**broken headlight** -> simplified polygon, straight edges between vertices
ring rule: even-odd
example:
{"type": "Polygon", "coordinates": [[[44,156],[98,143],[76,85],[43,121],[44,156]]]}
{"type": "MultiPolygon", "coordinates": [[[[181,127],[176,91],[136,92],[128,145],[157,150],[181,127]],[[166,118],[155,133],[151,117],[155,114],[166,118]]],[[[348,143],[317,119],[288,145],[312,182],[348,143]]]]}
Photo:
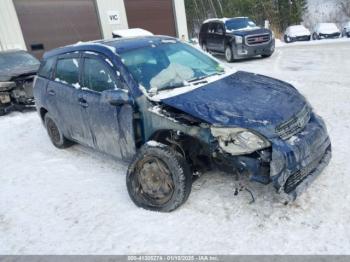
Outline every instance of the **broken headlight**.
{"type": "Polygon", "coordinates": [[[233,155],[237,155],[248,154],[252,153],[258,150],[266,148],[270,146],[270,142],[260,135],[252,132],[252,131],[242,128],[230,128],[216,127],[212,127],[211,130],[212,135],[217,138],[220,146],[222,150],[233,155]]]}

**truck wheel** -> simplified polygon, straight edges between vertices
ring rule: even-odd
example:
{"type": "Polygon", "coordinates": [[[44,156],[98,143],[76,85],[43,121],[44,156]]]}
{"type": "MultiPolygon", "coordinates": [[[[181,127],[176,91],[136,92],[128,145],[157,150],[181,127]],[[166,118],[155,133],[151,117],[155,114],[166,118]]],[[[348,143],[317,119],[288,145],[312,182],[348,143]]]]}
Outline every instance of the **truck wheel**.
{"type": "Polygon", "coordinates": [[[50,113],[46,113],[44,119],[45,126],[47,130],[48,136],[49,134],[50,139],[54,146],[61,149],[66,148],[72,145],[72,142],[68,140],[64,137],[62,133],[53,119],[49,114],[50,113]]]}
{"type": "Polygon", "coordinates": [[[234,59],[232,50],[231,46],[227,45],[225,49],[225,58],[227,62],[232,62],[234,59]]]}
{"type": "Polygon", "coordinates": [[[187,199],[190,193],[192,184],[192,174],[188,165],[183,157],[169,146],[155,142],[153,145],[145,144],[138,152],[129,167],[126,178],[126,183],[129,195],[132,200],[137,206],[150,210],[164,212],[169,212],[174,210],[184,203],[187,199]]]}
{"type": "Polygon", "coordinates": [[[202,50],[205,52],[209,52],[208,48],[207,47],[206,43],[203,43],[202,46],[202,50]]]}
{"type": "Polygon", "coordinates": [[[260,55],[263,57],[261,58],[265,58],[272,57],[270,56],[274,53],[268,53],[270,54],[266,54],[260,55]]]}

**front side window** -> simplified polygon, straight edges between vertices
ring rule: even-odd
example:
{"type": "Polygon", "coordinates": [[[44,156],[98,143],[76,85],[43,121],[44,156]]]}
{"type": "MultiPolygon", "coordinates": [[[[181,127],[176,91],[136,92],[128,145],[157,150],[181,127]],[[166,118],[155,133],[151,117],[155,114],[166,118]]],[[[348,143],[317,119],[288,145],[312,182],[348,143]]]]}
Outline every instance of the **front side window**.
{"type": "Polygon", "coordinates": [[[110,70],[106,64],[99,60],[91,58],[86,58],[84,62],[84,81],[83,86],[89,89],[94,91],[101,92],[105,90],[113,89],[117,89],[117,86],[115,78],[113,75],[112,70],[110,70]]]}
{"type": "Polygon", "coordinates": [[[57,62],[56,68],[55,81],[60,82],[65,84],[69,84],[76,87],[79,87],[79,59],[77,58],[62,58],[64,59],[59,59],[57,62]]]}
{"type": "Polygon", "coordinates": [[[39,69],[38,74],[39,76],[47,78],[50,78],[55,61],[55,58],[50,58],[44,61],[43,61],[39,69]]]}
{"type": "Polygon", "coordinates": [[[126,51],[120,54],[122,61],[131,73],[136,81],[148,90],[153,89],[159,90],[179,87],[185,85],[186,82],[195,81],[216,74],[220,74],[224,72],[223,67],[216,61],[200,51],[186,44],[179,42],[175,42],[173,43],[164,43],[157,45],[152,45],[145,47],[126,51]]]}

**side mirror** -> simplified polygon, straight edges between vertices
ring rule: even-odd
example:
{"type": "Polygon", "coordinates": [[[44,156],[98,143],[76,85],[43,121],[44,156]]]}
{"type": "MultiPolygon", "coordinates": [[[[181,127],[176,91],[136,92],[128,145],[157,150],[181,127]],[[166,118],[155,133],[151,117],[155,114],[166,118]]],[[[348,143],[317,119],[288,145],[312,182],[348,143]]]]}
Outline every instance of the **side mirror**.
{"type": "Polygon", "coordinates": [[[101,97],[102,101],[103,101],[110,104],[114,106],[120,106],[125,104],[129,104],[133,101],[130,98],[130,97],[127,90],[119,89],[117,90],[106,90],[101,93],[101,97]]]}

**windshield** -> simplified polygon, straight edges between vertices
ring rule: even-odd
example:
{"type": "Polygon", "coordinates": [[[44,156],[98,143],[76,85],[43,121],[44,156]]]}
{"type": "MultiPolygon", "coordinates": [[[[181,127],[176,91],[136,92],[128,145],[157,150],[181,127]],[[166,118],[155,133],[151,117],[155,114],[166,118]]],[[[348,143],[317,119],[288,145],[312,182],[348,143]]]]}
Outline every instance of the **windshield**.
{"type": "Polygon", "coordinates": [[[229,20],[225,21],[226,31],[232,31],[246,29],[255,28],[257,27],[255,23],[249,19],[247,18],[237,18],[229,20]]]}
{"type": "Polygon", "coordinates": [[[6,52],[0,53],[0,73],[14,71],[12,70],[24,69],[24,70],[29,68],[38,67],[39,65],[39,61],[29,54],[28,53],[19,51],[20,52],[6,52]]]}
{"type": "Polygon", "coordinates": [[[136,81],[147,89],[153,91],[168,89],[184,86],[189,82],[203,79],[212,75],[224,73],[224,69],[215,60],[204,54],[200,51],[186,44],[174,41],[170,43],[154,44],[147,47],[144,47],[120,53],[122,60],[133,76],[136,81]]]}

